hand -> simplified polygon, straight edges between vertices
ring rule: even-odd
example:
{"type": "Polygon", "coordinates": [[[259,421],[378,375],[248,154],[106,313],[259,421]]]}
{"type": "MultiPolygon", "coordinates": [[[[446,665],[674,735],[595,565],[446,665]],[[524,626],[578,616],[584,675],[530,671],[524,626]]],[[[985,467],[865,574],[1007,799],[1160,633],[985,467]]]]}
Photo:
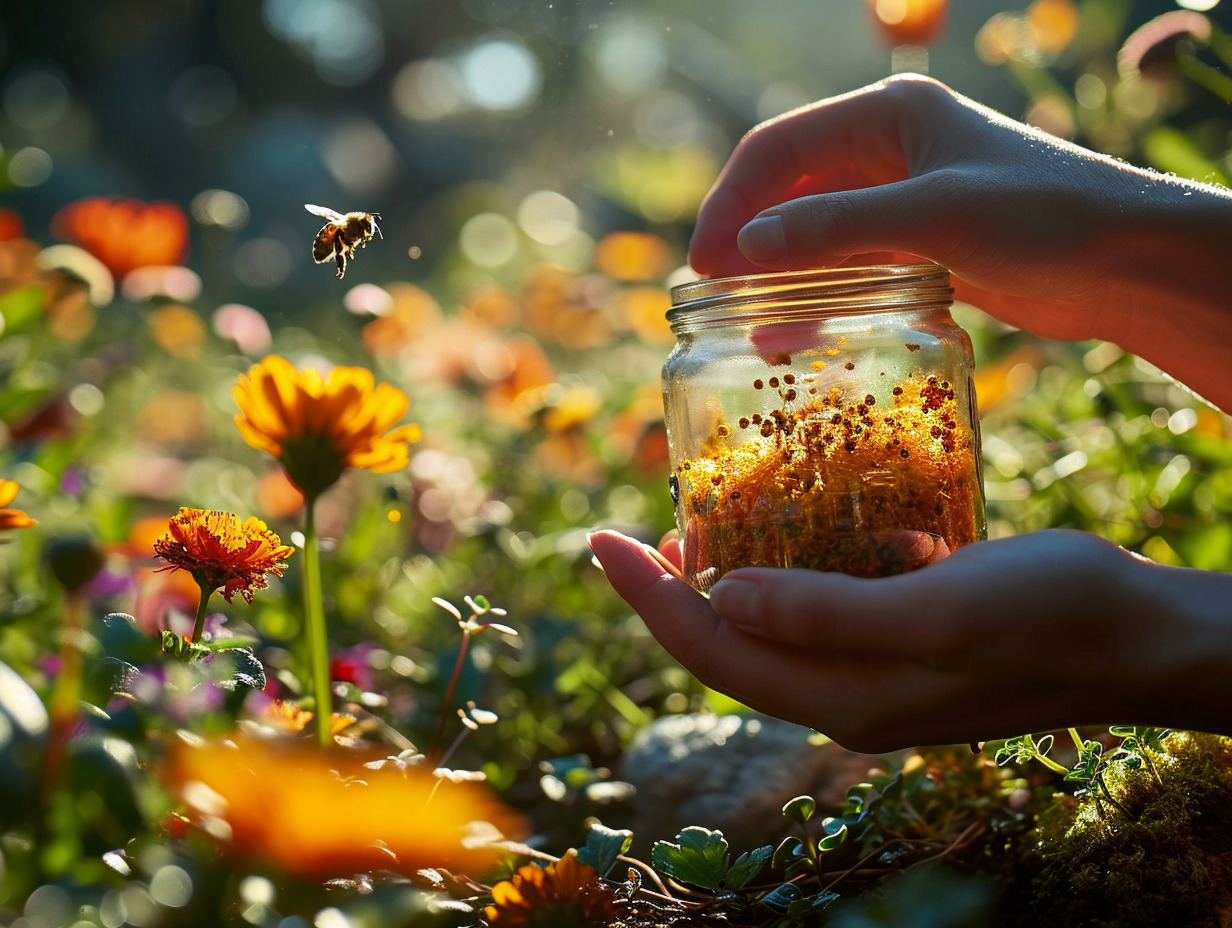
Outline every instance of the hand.
{"type": "Polygon", "coordinates": [[[1232,285],[1226,257],[1232,238],[1232,193],[1224,189],[1165,176],[1126,165],[1008,119],[928,78],[902,76],[792,112],[756,127],[739,143],[700,210],[689,254],[695,270],[709,276],[873,262],[889,253],[922,257],[952,269],[957,297],[1007,322],[1048,338],[1105,338],[1147,358],[1225,409],[1232,409],[1232,387],[1223,372],[1232,366],[1232,318],[1224,298],[1232,285]]]}
{"type": "Polygon", "coordinates": [[[1085,532],[1055,530],[964,546],[944,560],[908,574],[874,580],[802,570],[740,568],[725,575],[706,598],[680,580],[678,544],[670,537],[659,552],[612,531],[592,534],[591,546],[617,592],[640,614],[661,644],[702,682],[760,711],[815,728],[849,749],[871,753],[924,744],[981,741],[1093,723],[1152,724],[1229,731],[1227,677],[1232,649],[1232,622],[1227,605],[1232,579],[1222,574],[1158,566],[1085,532]]]}

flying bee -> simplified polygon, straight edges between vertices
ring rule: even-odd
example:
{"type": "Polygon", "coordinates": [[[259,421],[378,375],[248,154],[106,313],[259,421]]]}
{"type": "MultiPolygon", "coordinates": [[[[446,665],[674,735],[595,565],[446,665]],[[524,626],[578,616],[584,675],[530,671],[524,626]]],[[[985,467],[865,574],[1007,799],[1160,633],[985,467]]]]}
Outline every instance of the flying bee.
{"type": "Polygon", "coordinates": [[[332,257],[336,263],[336,276],[340,279],[344,277],[348,260],[353,260],[356,248],[364,246],[373,239],[374,234],[383,238],[377,223],[381,214],[359,211],[350,212],[344,215],[328,208],[305,203],[305,210],[328,220],[314,239],[312,255],[316,263],[327,263],[332,257]]]}

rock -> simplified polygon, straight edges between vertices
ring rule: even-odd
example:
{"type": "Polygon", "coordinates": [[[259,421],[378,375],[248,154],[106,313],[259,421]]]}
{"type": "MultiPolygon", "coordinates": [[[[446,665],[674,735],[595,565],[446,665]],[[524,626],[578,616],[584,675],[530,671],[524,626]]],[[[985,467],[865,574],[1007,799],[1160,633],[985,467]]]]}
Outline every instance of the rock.
{"type": "Polygon", "coordinates": [[[722,831],[735,854],[777,841],[792,828],[780,810],[794,796],[808,794],[818,799],[819,811],[843,805],[848,787],[865,779],[870,768],[883,764],[884,757],[853,753],[832,742],[814,743],[818,736],[807,728],[766,716],[702,713],[661,717],[637,733],[623,758],[621,776],[638,790],[631,809],[636,849],[646,850],[657,839],[672,839],[684,826],[695,825],[722,831]]]}

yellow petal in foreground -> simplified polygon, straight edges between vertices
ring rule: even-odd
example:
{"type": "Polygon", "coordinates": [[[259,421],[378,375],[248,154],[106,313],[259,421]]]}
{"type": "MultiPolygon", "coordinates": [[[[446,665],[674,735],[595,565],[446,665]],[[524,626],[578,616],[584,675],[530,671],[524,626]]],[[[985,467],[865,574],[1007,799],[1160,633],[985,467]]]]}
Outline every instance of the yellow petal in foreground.
{"type": "Polygon", "coordinates": [[[167,767],[170,791],[189,808],[190,817],[233,856],[264,860],[289,873],[314,880],[385,869],[408,875],[427,867],[442,867],[470,874],[480,874],[495,862],[501,852],[489,844],[473,844],[466,839],[472,823],[486,821],[508,837],[521,834],[521,821],[480,784],[441,782],[426,768],[368,765],[376,756],[351,750],[322,749],[304,742],[258,738],[242,734],[226,740],[180,741],[174,745],[167,767]]]}

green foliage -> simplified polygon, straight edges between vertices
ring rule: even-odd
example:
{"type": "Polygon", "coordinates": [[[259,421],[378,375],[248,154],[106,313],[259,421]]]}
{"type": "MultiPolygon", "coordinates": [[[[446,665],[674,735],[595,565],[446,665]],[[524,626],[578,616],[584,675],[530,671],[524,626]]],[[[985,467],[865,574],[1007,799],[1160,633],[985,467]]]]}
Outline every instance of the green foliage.
{"type": "Polygon", "coordinates": [[[632,844],[633,833],[626,829],[611,829],[599,823],[593,823],[590,828],[585,845],[578,849],[578,859],[595,869],[601,876],[606,875],[616,861],[619,855],[626,853],[632,844]]]}

